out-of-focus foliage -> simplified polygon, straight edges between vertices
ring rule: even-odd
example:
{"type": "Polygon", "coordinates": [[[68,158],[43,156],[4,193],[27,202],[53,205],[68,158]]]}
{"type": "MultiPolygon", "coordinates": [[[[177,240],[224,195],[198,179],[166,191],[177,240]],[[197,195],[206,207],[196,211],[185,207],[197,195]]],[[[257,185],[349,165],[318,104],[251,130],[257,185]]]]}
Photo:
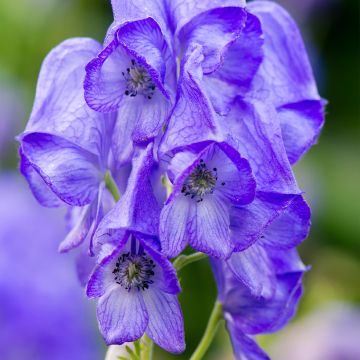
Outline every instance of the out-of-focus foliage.
{"type": "MultiPolygon", "coordinates": [[[[360,6],[358,0],[280,0],[281,4],[295,17],[300,24],[320,88],[321,95],[329,101],[326,123],[318,145],[313,148],[295,168],[300,183],[313,210],[313,226],[310,238],[300,248],[305,263],[312,264],[312,269],[305,277],[305,293],[297,319],[301,318],[330,301],[360,303],[360,289],[357,275],[360,269],[360,52],[360,6]]],[[[42,60],[51,48],[67,38],[80,36],[93,37],[101,42],[112,19],[109,1],[103,0],[1,0],[0,5],[0,81],[1,87],[18,93],[17,116],[22,119],[13,119],[14,125],[8,136],[12,138],[21,128],[30,112],[38,74],[42,60]]],[[[180,276],[184,292],[180,297],[185,317],[187,352],[174,358],[187,359],[199,340],[206,323],[216,292],[210,269],[205,260],[183,270],[180,276]]],[[[208,358],[225,358],[223,352],[229,350],[229,342],[222,331],[214,343],[208,358]]],[[[17,155],[14,146],[1,163],[2,170],[17,169],[17,155]]],[[[273,340],[271,336],[264,339],[265,346],[270,345],[273,340]]],[[[155,358],[163,358],[159,351],[155,358]]]]}

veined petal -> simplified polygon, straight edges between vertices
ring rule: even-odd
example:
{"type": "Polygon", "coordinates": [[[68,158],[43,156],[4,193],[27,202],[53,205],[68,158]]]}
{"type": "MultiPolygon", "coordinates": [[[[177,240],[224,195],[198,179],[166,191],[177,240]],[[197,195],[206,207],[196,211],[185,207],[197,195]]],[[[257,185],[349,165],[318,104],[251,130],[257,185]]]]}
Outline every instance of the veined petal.
{"type": "Polygon", "coordinates": [[[297,185],[286,153],[281,135],[281,131],[279,122],[275,108],[271,104],[252,99],[241,100],[237,98],[237,103],[233,106],[232,110],[226,119],[224,119],[224,126],[229,126],[228,131],[233,138],[239,151],[249,162],[255,176],[258,190],[266,192],[277,192],[287,194],[299,194],[300,191],[297,185]]]}
{"type": "Polygon", "coordinates": [[[194,2],[193,0],[167,0],[169,16],[172,26],[178,33],[181,28],[193,18],[201,13],[211,9],[223,7],[232,7],[245,7],[246,4],[244,0],[206,0],[194,2]]]}
{"type": "Polygon", "coordinates": [[[45,182],[58,197],[67,204],[75,206],[82,206],[88,204],[94,199],[97,194],[99,184],[101,180],[101,173],[99,167],[99,160],[95,155],[60,137],[53,135],[42,133],[31,133],[27,135],[25,133],[21,139],[22,150],[29,162],[39,174],[45,182]]]}
{"type": "Polygon", "coordinates": [[[148,324],[149,318],[148,313],[140,292],[129,292],[119,286],[116,286],[108,290],[99,300],[97,306],[97,316],[100,330],[107,344],[107,345],[116,344],[121,344],[139,339],[144,333],[148,324]]]}
{"type": "Polygon", "coordinates": [[[165,205],[162,210],[160,216],[160,222],[159,233],[162,250],[163,253],[170,257],[175,257],[184,249],[190,238],[193,230],[194,214],[196,210],[195,205],[190,199],[182,196],[179,196],[171,202],[165,205]]]}
{"type": "Polygon", "coordinates": [[[201,13],[190,20],[181,30],[178,35],[179,41],[183,46],[183,52],[192,43],[200,44],[203,50],[204,60],[201,66],[205,75],[213,72],[221,65],[224,60],[224,55],[228,46],[238,38],[245,24],[247,14],[244,8],[237,6],[235,7],[221,7],[212,9],[201,13]],[[209,41],[209,34],[211,34],[211,41],[209,41]]]}
{"type": "Polygon", "coordinates": [[[228,296],[226,306],[224,306],[225,310],[230,312],[238,326],[244,333],[251,334],[274,331],[282,327],[294,314],[296,310],[297,304],[301,294],[301,285],[302,273],[291,273],[284,275],[278,276],[277,281],[276,291],[274,295],[271,299],[257,298],[253,297],[248,289],[239,287],[234,288],[228,296]]]}
{"type": "Polygon", "coordinates": [[[212,158],[208,163],[210,169],[217,168],[217,180],[216,191],[218,191],[222,194],[234,204],[243,205],[251,203],[254,200],[256,184],[249,164],[247,160],[241,157],[238,151],[233,148],[228,144],[224,142],[214,146],[215,150],[212,158]]]}
{"type": "Polygon", "coordinates": [[[244,334],[242,330],[238,328],[234,320],[227,320],[227,327],[229,332],[233,350],[236,360],[270,360],[270,359],[257,344],[255,340],[251,337],[244,334]]]}
{"type": "Polygon", "coordinates": [[[276,106],[279,114],[285,146],[291,163],[295,163],[317,140],[324,121],[324,110],[326,102],[320,98],[305,47],[299,30],[292,18],[283,8],[274,2],[260,1],[254,1],[249,4],[248,9],[260,19],[264,33],[264,60],[254,80],[254,89],[260,99],[270,101],[276,106]]]}
{"type": "Polygon", "coordinates": [[[64,253],[62,252],[67,252],[72,249],[80,245],[85,239],[90,229],[92,220],[91,218],[92,208],[93,204],[89,204],[81,208],[79,216],[77,222],[67,235],[65,239],[60,243],[59,248],[59,252],[64,253]]]}
{"type": "Polygon", "coordinates": [[[117,119],[115,123],[114,130],[112,137],[112,150],[116,167],[119,168],[126,164],[131,163],[132,157],[134,150],[134,146],[132,141],[130,140],[134,131],[136,122],[135,123],[135,118],[140,110],[138,107],[133,108],[133,102],[127,102],[123,103],[121,107],[121,111],[118,112],[117,119]]]}
{"type": "Polygon", "coordinates": [[[324,123],[325,102],[322,100],[309,100],[291,104],[288,104],[278,108],[278,115],[281,127],[282,136],[288,157],[291,164],[296,163],[307,151],[310,147],[316,143],[323,125],[324,123]]]}
{"type": "Polygon", "coordinates": [[[262,238],[260,240],[264,246],[272,247],[278,249],[288,249],[296,246],[307,237],[310,230],[311,220],[311,212],[309,207],[301,195],[294,198],[289,206],[266,228],[262,238]]]}
{"type": "Polygon", "coordinates": [[[285,250],[266,248],[267,253],[271,260],[276,271],[276,275],[284,275],[290,273],[298,273],[308,271],[309,267],[304,265],[296,249],[294,248],[289,250],[285,250]]]}
{"type": "Polygon", "coordinates": [[[264,1],[255,1],[248,4],[247,9],[259,18],[261,23],[264,34],[264,60],[260,68],[259,77],[263,79],[268,83],[270,91],[267,93],[276,107],[305,100],[320,100],[313,75],[311,67],[303,41],[299,30],[293,19],[290,16],[282,7],[274,2],[264,1]]]}
{"type": "MultiPolygon", "coordinates": [[[[156,91],[151,100],[151,105],[145,102],[149,99],[140,98],[132,103],[132,119],[124,117],[118,120],[123,121],[137,119],[134,128],[132,135],[133,141],[136,143],[144,143],[154,138],[158,135],[168,116],[171,109],[171,103],[160,93],[156,91]]],[[[122,110],[118,113],[122,115],[122,110]]]]}
{"type": "Polygon", "coordinates": [[[225,55],[224,56],[224,61],[221,67],[215,75],[222,80],[239,86],[243,90],[247,90],[263,59],[263,40],[261,24],[257,17],[247,12],[246,22],[245,25],[236,41],[229,46],[225,55]]]}
{"type": "Polygon", "coordinates": [[[148,326],[146,330],[147,335],[158,345],[168,351],[174,353],[182,353],[185,349],[184,331],[183,318],[181,308],[176,296],[174,295],[164,293],[158,290],[149,289],[143,293],[143,297],[149,316],[148,326]]]}
{"type": "Polygon", "coordinates": [[[160,208],[154,195],[150,180],[151,169],[153,164],[152,152],[154,144],[150,143],[146,148],[137,148],[133,158],[132,169],[125,192],[119,201],[109,213],[104,217],[99,226],[98,232],[106,231],[106,229],[120,229],[129,230],[155,236],[158,234],[158,223],[160,208]]]}
{"type": "Polygon", "coordinates": [[[167,11],[166,1],[162,0],[153,0],[145,5],[144,4],[143,0],[134,0],[130,1],[118,0],[111,0],[112,8],[115,21],[117,25],[126,23],[151,17],[158,23],[162,31],[166,36],[170,45],[172,36],[167,19],[167,11]]]}
{"type": "Polygon", "coordinates": [[[236,244],[235,251],[242,251],[259,239],[263,234],[266,227],[278,216],[286,209],[294,198],[294,195],[261,192],[259,190],[256,194],[254,201],[247,205],[232,207],[230,215],[231,233],[232,241],[236,244]]]}
{"type": "Polygon", "coordinates": [[[111,131],[113,124],[113,116],[99,114],[89,108],[84,101],[82,85],[85,75],[84,67],[89,60],[96,55],[101,45],[94,40],[85,38],[75,38],[64,41],[48,54],[42,65],[37,86],[35,100],[30,119],[26,128],[26,133],[33,132],[42,132],[60,136],[72,142],[103,159],[106,155],[108,146],[107,134],[111,131]]]}
{"type": "Polygon", "coordinates": [[[245,250],[240,252],[233,253],[230,258],[226,261],[229,267],[239,281],[241,281],[250,291],[252,295],[257,298],[262,298],[269,299],[274,295],[276,287],[276,281],[275,272],[273,268],[273,265],[266,252],[261,246],[254,244],[245,250]]]}
{"type": "Polygon", "coordinates": [[[193,248],[197,250],[218,258],[227,258],[231,253],[234,246],[230,239],[230,223],[228,206],[220,199],[216,196],[206,196],[202,202],[196,204],[195,210],[197,211],[192,214],[191,222],[192,228],[191,237],[189,237],[189,241],[193,248]]]}
{"type": "Polygon", "coordinates": [[[64,202],[60,200],[58,196],[52,191],[39,174],[33,167],[22,151],[21,146],[19,150],[20,160],[20,171],[27,181],[32,192],[34,196],[37,200],[42,206],[51,207],[58,207],[64,205],[64,202]]]}
{"type": "Polygon", "coordinates": [[[182,68],[179,82],[177,98],[175,106],[172,112],[160,145],[160,157],[166,153],[179,148],[192,144],[207,141],[218,140],[220,136],[215,113],[209,100],[203,92],[200,85],[202,74],[202,70],[201,65],[204,58],[201,45],[197,45],[193,50],[186,54],[182,62],[182,68]]]}

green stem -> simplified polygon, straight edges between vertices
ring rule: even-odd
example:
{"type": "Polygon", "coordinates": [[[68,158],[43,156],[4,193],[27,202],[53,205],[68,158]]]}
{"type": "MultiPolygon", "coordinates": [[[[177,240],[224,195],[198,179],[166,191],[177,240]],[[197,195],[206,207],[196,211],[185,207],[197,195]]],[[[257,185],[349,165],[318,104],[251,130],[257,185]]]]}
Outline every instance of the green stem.
{"type": "Polygon", "coordinates": [[[167,176],[168,175],[163,175],[161,179],[162,183],[162,184],[165,188],[166,190],[166,194],[167,198],[169,197],[172,192],[172,185],[170,181],[167,176]]]}
{"type": "Polygon", "coordinates": [[[105,184],[107,189],[109,190],[113,197],[116,202],[119,201],[120,197],[120,193],[114,179],[113,178],[110,171],[107,171],[105,174],[105,184]]]}
{"type": "Polygon", "coordinates": [[[222,304],[216,301],[214,306],[210,317],[205,331],[202,338],[195,351],[189,360],[201,360],[208,349],[213,340],[220,323],[222,319],[222,304]]]}
{"type": "Polygon", "coordinates": [[[177,271],[178,271],[184,267],[192,263],[203,259],[207,257],[207,255],[203,253],[199,252],[196,252],[196,253],[189,255],[181,255],[179,256],[174,260],[173,265],[177,271]]]}
{"type": "Polygon", "coordinates": [[[142,338],[141,356],[141,360],[152,360],[153,350],[153,343],[151,339],[145,335],[142,338]]]}

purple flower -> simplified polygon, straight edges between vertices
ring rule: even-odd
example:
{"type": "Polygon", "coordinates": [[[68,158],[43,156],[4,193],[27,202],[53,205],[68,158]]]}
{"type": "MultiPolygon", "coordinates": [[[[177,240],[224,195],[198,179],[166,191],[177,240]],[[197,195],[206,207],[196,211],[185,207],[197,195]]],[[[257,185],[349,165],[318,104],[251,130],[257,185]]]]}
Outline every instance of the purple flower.
{"type": "Polygon", "coordinates": [[[232,210],[231,225],[231,236],[236,246],[235,251],[230,258],[226,260],[227,267],[231,270],[238,280],[243,283],[254,297],[271,298],[276,290],[276,275],[277,267],[269,257],[269,252],[275,254],[281,254],[292,249],[308,236],[310,228],[310,210],[301,196],[293,197],[266,194],[261,192],[249,206],[237,207],[232,210]]]}
{"type": "Polygon", "coordinates": [[[272,296],[268,298],[262,296],[258,297],[254,296],[246,285],[238,279],[232,271],[224,261],[216,260],[212,260],[212,264],[219,291],[218,299],[223,305],[224,316],[227,322],[227,326],[231,339],[236,359],[245,359],[260,360],[269,358],[258,346],[254,340],[254,336],[259,334],[276,331],[283,327],[293,316],[302,292],[301,279],[306,268],[302,263],[295,250],[279,251],[271,251],[263,247],[262,251],[258,245],[254,245],[264,254],[264,258],[258,258],[258,265],[264,259],[271,264],[273,268],[274,282],[275,287],[272,296]]]}
{"type": "MultiPolygon", "coordinates": [[[[226,116],[231,111],[237,111],[240,102],[252,104],[258,102],[269,109],[261,116],[264,120],[271,110],[282,136],[289,161],[294,163],[315,143],[323,124],[325,102],[319,96],[308,58],[299,30],[289,15],[280,6],[270,2],[255,1],[250,3],[246,11],[240,8],[235,11],[230,7],[214,9],[202,13],[193,18],[179,30],[177,37],[183,48],[182,73],[179,80],[181,89],[177,102],[182,104],[181,93],[187,91],[185,87],[198,88],[202,94],[196,98],[222,117],[216,120],[221,128],[227,125],[226,116]],[[209,42],[206,33],[214,33],[213,41],[209,42]]],[[[190,132],[188,127],[175,122],[169,126],[170,134],[164,136],[172,139],[172,135],[179,132],[181,136],[172,146],[178,146],[185,137],[185,131],[190,132]]],[[[212,128],[208,125],[206,130],[202,127],[196,132],[192,129],[192,140],[196,136],[203,138],[211,136],[212,128]]],[[[185,119],[187,125],[192,119],[185,119]]],[[[206,124],[206,118],[202,123],[206,124]]]]}
{"type": "Polygon", "coordinates": [[[280,123],[283,138],[290,163],[294,163],[316,142],[324,122],[324,107],[326,103],[319,95],[308,57],[299,29],[289,14],[280,6],[274,2],[264,1],[255,1],[248,4],[248,10],[260,20],[264,36],[264,57],[258,72],[254,78],[252,94],[262,101],[270,101],[276,108],[280,123]]]}
{"type": "Polygon", "coordinates": [[[173,191],[161,212],[160,219],[160,237],[163,252],[169,256],[177,256],[189,242],[195,249],[217,257],[228,257],[234,248],[230,235],[230,209],[232,205],[244,205],[253,201],[255,194],[255,183],[248,162],[234,149],[225,143],[212,143],[197,152],[185,151],[177,153],[171,161],[168,170],[168,174],[173,183],[173,191]]]}
{"type": "Polygon", "coordinates": [[[20,170],[27,180],[34,195],[41,204],[50,207],[67,205],[83,207],[77,223],[59,248],[64,252],[80,244],[87,235],[91,236],[102,213],[102,195],[104,190],[103,177],[108,165],[109,141],[109,135],[113,126],[113,116],[95,112],[88,108],[83,98],[82,89],[82,81],[85,74],[84,67],[90,58],[99,51],[99,44],[92,40],[79,38],[67,40],[52,50],[43,63],[39,77],[35,101],[30,119],[24,132],[19,136],[21,163],[20,170]]]}
{"type": "Polygon", "coordinates": [[[184,335],[182,314],[176,295],[180,290],[175,270],[165,256],[158,251],[159,245],[156,237],[159,211],[151,186],[149,177],[152,167],[152,143],[144,149],[137,148],[134,157],[132,170],[126,192],[113,209],[104,217],[96,232],[97,245],[102,247],[99,258],[99,263],[96,267],[87,285],[87,296],[99,298],[97,309],[97,315],[101,332],[107,344],[120,344],[138,339],[145,333],[156,343],[168,351],[178,353],[184,350],[184,335]]]}
{"type": "Polygon", "coordinates": [[[104,258],[95,269],[87,285],[87,296],[92,297],[98,297],[97,315],[101,332],[107,344],[120,344],[138,339],[145,333],[156,343],[167,351],[178,353],[184,351],[184,336],[182,314],[176,295],[180,290],[177,281],[175,271],[168,260],[162,255],[148,246],[142,236],[136,235],[127,231],[113,252],[104,258]]]}
{"type": "Polygon", "coordinates": [[[93,109],[100,112],[110,112],[119,111],[114,131],[113,140],[114,145],[113,149],[115,157],[119,163],[130,162],[133,149],[132,141],[123,142],[123,138],[130,138],[137,143],[147,142],[156,136],[163,125],[171,109],[176,79],[176,66],[175,59],[170,46],[159,25],[153,18],[148,17],[137,21],[129,22],[114,29],[108,37],[106,47],[86,67],[86,76],[84,84],[86,102],[93,109]]]}

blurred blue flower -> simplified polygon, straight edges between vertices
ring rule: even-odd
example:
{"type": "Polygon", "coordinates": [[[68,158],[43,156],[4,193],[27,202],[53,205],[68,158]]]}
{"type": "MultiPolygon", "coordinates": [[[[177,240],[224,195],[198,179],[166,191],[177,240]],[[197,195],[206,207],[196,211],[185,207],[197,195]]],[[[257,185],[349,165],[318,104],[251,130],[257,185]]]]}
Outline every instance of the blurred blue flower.
{"type": "Polygon", "coordinates": [[[61,211],[45,209],[38,205],[27,191],[21,179],[15,174],[3,173],[0,178],[0,245],[1,249],[0,256],[0,359],[5,360],[32,359],[43,360],[55,359],[97,360],[103,356],[103,351],[92,314],[92,308],[87,302],[85,296],[78,283],[72,258],[60,256],[57,251],[58,243],[64,235],[63,215],[61,211]]]}

